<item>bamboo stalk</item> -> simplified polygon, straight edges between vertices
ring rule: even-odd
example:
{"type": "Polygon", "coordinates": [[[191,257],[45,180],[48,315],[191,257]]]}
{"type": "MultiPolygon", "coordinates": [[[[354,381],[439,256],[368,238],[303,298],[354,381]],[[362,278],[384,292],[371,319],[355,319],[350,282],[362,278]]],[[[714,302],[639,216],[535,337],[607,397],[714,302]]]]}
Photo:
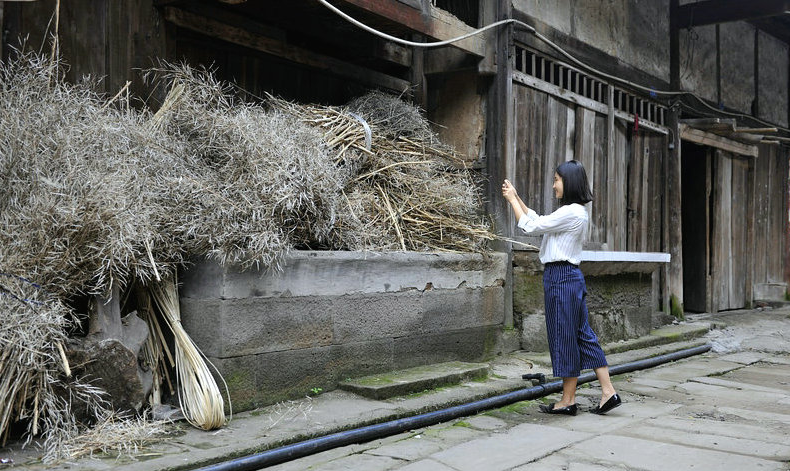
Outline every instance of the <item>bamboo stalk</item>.
{"type": "Polygon", "coordinates": [[[60,355],[66,377],[71,377],[71,371],[68,360],[67,358],[61,342],[57,341],[56,345],[60,355]]]}

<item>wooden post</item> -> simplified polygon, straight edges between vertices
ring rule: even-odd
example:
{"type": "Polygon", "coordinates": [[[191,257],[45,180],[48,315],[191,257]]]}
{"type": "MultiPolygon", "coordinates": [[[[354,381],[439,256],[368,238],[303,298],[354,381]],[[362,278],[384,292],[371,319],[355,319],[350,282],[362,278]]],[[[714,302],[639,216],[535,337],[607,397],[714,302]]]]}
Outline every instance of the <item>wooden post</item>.
{"type": "MultiPolygon", "coordinates": [[[[679,125],[679,112],[678,108],[672,108],[669,114],[667,126],[671,131],[670,138],[670,148],[667,153],[666,174],[666,199],[667,215],[666,226],[668,230],[668,236],[666,240],[668,250],[671,255],[671,260],[666,269],[667,291],[663,299],[669,298],[670,302],[668,307],[672,315],[683,316],[683,274],[681,190],[681,145],[679,125]]],[[[680,90],[679,43],[678,12],[679,6],[679,0],[670,0],[670,85],[672,90],[680,90]]]]}
{"type": "Polygon", "coordinates": [[[784,167],[782,173],[785,177],[783,181],[785,197],[783,203],[783,210],[784,234],[783,253],[784,271],[783,269],[784,281],[790,289],[790,164],[787,153],[782,147],[777,149],[777,163],[781,162],[784,167]]]}
{"type": "Polygon", "coordinates": [[[619,225],[615,224],[615,221],[619,221],[619,217],[615,217],[615,208],[614,199],[617,194],[617,174],[615,170],[617,165],[615,153],[615,118],[614,95],[614,86],[610,84],[606,86],[607,92],[607,121],[606,125],[607,147],[606,153],[607,159],[607,171],[608,179],[607,183],[608,207],[606,211],[608,218],[606,242],[606,246],[603,250],[623,250],[617,242],[619,225]]]}
{"type": "MultiPolygon", "coordinates": [[[[513,178],[514,163],[512,73],[512,65],[510,60],[513,34],[512,25],[502,28],[498,28],[491,39],[496,41],[495,60],[496,75],[491,76],[491,82],[486,95],[486,133],[487,137],[485,146],[488,205],[488,212],[492,217],[495,232],[504,236],[512,236],[514,223],[510,208],[501,195],[501,185],[504,178],[513,178]]],[[[492,250],[508,253],[508,268],[505,283],[505,326],[513,326],[512,293],[513,288],[512,269],[512,247],[510,243],[502,241],[491,241],[492,250]]],[[[491,7],[484,18],[485,23],[510,18],[512,14],[510,0],[498,0],[490,3],[491,7]]]]}
{"type": "MultiPolygon", "coordinates": [[[[425,62],[426,52],[424,48],[420,47],[412,47],[412,60],[409,77],[411,84],[411,94],[413,103],[427,111],[427,83],[425,73],[425,62]]],[[[425,36],[416,33],[412,38],[413,41],[418,42],[425,41],[425,36]]]]}

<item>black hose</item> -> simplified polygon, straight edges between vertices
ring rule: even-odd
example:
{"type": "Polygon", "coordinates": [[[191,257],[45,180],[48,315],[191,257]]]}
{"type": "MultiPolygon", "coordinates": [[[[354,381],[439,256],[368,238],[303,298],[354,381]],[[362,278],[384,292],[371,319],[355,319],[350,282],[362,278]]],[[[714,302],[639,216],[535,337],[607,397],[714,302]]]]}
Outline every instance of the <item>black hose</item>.
{"type": "MultiPolygon", "coordinates": [[[[483,410],[501,407],[516,402],[533,399],[557,392],[562,390],[562,380],[544,384],[432,412],[363,427],[315,438],[248,456],[231,460],[200,468],[198,471],[249,471],[296,459],[320,452],[339,447],[368,441],[478,413],[483,410]]],[[[622,374],[659,365],[668,362],[707,352],[711,348],[710,344],[700,346],[650,358],[614,366],[609,369],[611,375],[622,374]]],[[[578,385],[596,380],[594,372],[581,375],[578,379],[578,385]]]]}

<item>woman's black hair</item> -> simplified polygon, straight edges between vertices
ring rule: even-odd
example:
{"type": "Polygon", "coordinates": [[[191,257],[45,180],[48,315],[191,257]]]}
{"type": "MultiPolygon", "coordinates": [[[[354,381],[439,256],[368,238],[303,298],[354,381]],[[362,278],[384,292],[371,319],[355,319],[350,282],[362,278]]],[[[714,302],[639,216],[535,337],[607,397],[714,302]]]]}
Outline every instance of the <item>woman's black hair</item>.
{"type": "Polygon", "coordinates": [[[581,163],[575,160],[571,160],[563,163],[557,167],[556,172],[562,179],[563,185],[563,194],[559,204],[563,205],[577,203],[582,205],[592,201],[593,197],[588,181],[585,169],[581,163]]]}

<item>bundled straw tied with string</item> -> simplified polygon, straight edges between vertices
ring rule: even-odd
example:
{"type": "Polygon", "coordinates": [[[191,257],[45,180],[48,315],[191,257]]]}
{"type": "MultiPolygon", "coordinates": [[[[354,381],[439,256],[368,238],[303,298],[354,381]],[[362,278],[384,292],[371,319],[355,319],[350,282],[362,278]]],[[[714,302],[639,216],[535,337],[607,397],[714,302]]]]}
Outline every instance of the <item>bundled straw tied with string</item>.
{"type": "Polygon", "coordinates": [[[397,250],[470,252],[484,250],[486,241],[494,239],[486,219],[481,213],[482,205],[477,183],[461,158],[448,146],[440,142],[419,109],[393,96],[378,92],[372,92],[353,101],[345,108],[306,106],[269,98],[274,107],[286,110],[324,133],[324,140],[331,145],[337,163],[351,171],[353,176],[343,190],[344,202],[332,235],[336,247],[353,250],[397,250]],[[371,148],[367,149],[363,130],[355,114],[365,119],[372,131],[371,148]]]}

